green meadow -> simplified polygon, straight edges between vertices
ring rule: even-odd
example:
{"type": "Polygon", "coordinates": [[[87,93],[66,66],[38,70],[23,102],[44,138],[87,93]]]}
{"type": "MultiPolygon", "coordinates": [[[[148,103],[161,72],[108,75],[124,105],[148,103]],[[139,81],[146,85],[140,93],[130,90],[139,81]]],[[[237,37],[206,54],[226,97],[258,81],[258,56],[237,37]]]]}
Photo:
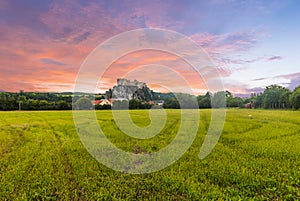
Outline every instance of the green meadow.
{"type": "MultiPolygon", "coordinates": [[[[168,167],[160,171],[148,174],[134,175],[115,171],[101,164],[87,152],[76,132],[71,111],[0,112],[0,200],[300,200],[300,111],[265,110],[228,109],[224,128],[218,143],[210,154],[201,161],[198,156],[210,122],[210,110],[200,110],[200,121],[197,135],[192,145],[180,159],[168,167]]],[[[120,131],[113,119],[111,111],[96,111],[97,121],[109,140],[122,150],[138,154],[155,152],[167,146],[174,138],[180,126],[180,110],[167,110],[167,118],[165,126],[158,135],[149,139],[143,139],[131,138],[120,131]]],[[[131,110],[130,114],[134,123],[142,127],[149,125],[150,121],[147,110],[131,110]]]]}

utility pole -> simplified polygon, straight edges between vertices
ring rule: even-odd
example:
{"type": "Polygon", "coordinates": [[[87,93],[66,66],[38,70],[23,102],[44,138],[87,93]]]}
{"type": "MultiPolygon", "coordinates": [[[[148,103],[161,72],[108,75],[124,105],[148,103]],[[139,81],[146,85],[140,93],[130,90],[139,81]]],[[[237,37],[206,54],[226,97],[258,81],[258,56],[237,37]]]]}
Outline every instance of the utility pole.
{"type": "Polygon", "coordinates": [[[23,102],[19,101],[19,111],[21,111],[21,103],[23,102]]]}

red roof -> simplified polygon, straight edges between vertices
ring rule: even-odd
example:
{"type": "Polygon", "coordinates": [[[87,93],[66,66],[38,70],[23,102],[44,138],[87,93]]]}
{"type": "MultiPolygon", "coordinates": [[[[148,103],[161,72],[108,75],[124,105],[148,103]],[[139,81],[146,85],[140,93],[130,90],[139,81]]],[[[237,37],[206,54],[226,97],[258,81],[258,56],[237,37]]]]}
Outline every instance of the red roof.
{"type": "Polygon", "coordinates": [[[98,105],[104,102],[104,104],[112,104],[113,100],[109,99],[110,100],[104,99],[100,99],[102,100],[93,100],[90,102],[94,105],[98,105]]]}
{"type": "Polygon", "coordinates": [[[93,100],[90,102],[94,105],[98,105],[102,103],[104,101],[102,100],[93,100]]]}

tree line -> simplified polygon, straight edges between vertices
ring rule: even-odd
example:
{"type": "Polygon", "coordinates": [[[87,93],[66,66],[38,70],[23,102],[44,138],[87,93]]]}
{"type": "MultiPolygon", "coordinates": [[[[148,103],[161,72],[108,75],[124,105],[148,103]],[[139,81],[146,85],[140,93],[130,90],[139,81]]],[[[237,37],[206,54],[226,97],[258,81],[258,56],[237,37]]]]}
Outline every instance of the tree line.
{"type": "Polygon", "coordinates": [[[247,102],[253,103],[254,107],[258,108],[273,109],[293,109],[298,110],[300,107],[300,86],[297,87],[292,91],[284,87],[276,85],[267,86],[263,93],[256,94],[252,94],[250,98],[246,99],[246,103],[247,102]]]}
{"type": "Polygon", "coordinates": [[[231,92],[227,91],[222,91],[214,93],[207,92],[205,95],[193,96],[186,94],[177,94],[176,97],[166,99],[163,105],[164,108],[172,108],[176,109],[183,108],[196,108],[194,107],[203,108],[210,108],[215,107],[213,108],[224,107],[244,107],[245,101],[245,100],[240,97],[234,97],[231,92]],[[177,100],[179,99],[180,101],[177,100]]]}
{"type": "MultiPolygon", "coordinates": [[[[277,109],[293,109],[297,110],[300,109],[300,86],[297,87],[292,91],[284,87],[277,85],[271,85],[266,87],[264,91],[260,93],[256,94],[257,93],[252,93],[250,98],[244,99],[240,97],[234,97],[231,92],[227,91],[223,91],[213,94],[208,92],[204,95],[200,95],[196,97],[199,108],[212,108],[212,103],[216,107],[239,107],[241,108],[251,106],[251,108],[277,109]]],[[[181,106],[176,97],[172,97],[166,99],[164,103],[164,108],[180,108],[181,106]]]]}
{"type": "Polygon", "coordinates": [[[30,92],[26,92],[20,91],[19,93],[7,92],[1,92],[0,95],[0,110],[20,110],[18,109],[27,110],[68,110],[72,109],[72,93],[46,93],[30,92]]]}
{"type": "MultiPolygon", "coordinates": [[[[296,110],[300,108],[300,85],[292,91],[284,87],[277,85],[270,85],[262,92],[257,94],[255,93],[251,94],[251,97],[244,99],[240,97],[234,97],[230,91],[221,91],[213,94],[208,92],[204,95],[194,96],[189,94],[179,93],[175,94],[169,93],[165,94],[161,93],[156,93],[158,94],[156,98],[164,101],[163,106],[154,106],[158,108],[172,108],[176,109],[183,108],[194,108],[198,107],[200,108],[223,107],[246,107],[250,105],[255,108],[276,109],[294,109],[296,110]]],[[[62,93],[50,93],[28,92],[20,91],[19,93],[13,92],[0,92],[0,110],[61,110],[72,110],[72,101],[74,101],[73,109],[94,109],[98,110],[107,109],[111,109],[111,105],[98,105],[94,106],[91,104],[91,100],[97,100],[105,98],[100,94],[93,94],[77,95],[70,92],[62,93]]],[[[112,109],[148,109],[153,107],[153,104],[134,99],[129,101],[114,101],[112,109]]]]}

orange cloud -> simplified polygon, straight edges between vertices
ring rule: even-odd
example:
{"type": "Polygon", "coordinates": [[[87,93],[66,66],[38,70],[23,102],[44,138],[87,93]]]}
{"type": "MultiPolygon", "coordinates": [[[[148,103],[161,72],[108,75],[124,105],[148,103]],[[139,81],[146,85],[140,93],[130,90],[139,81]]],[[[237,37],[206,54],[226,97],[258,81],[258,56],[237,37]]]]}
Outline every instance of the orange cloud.
{"type": "MultiPolygon", "coordinates": [[[[165,2],[143,1],[106,2],[104,1],[83,3],[79,1],[63,1],[53,0],[50,5],[43,3],[35,5],[24,5],[21,12],[13,13],[16,20],[9,24],[4,20],[0,21],[0,71],[0,90],[11,91],[17,91],[21,89],[27,91],[67,91],[72,90],[79,68],[89,53],[99,44],[117,34],[137,28],[149,27],[162,28],[184,31],[189,23],[193,24],[193,16],[183,16],[183,11],[191,6],[186,2],[179,2],[171,4],[165,2]],[[34,19],[32,23],[29,19],[34,19]]],[[[99,89],[103,90],[114,85],[117,78],[122,77],[142,66],[153,64],[167,66],[184,78],[192,88],[198,91],[207,88],[202,76],[184,61],[176,56],[163,52],[143,51],[130,53],[112,64],[100,80],[99,89]]],[[[209,53],[216,63],[222,76],[229,76],[234,69],[229,69],[225,66],[222,58],[224,54],[245,51],[257,43],[253,34],[237,32],[228,34],[218,35],[206,33],[200,33],[192,35],[193,39],[209,53]]],[[[178,84],[172,74],[165,70],[159,71],[159,67],[148,67],[136,75],[136,79],[149,80],[155,71],[163,79],[168,80],[171,86],[178,84]]],[[[1,1],[0,11],[16,9],[9,3],[1,1]]],[[[200,73],[207,74],[208,69],[202,68],[200,73]]],[[[208,3],[196,3],[199,8],[208,3]]],[[[197,19],[202,18],[201,13],[196,12],[197,19]]],[[[102,64],[97,64],[100,69],[102,64]]]]}
{"type": "MultiPolygon", "coordinates": [[[[159,90],[161,87],[161,85],[168,86],[173,89],[177,87],[181,89],[179,80],[183,79],[194,89],[207,88],[200,73],[188,64],[187,62],[175,55],[165,52],[150,50],[145,50],[141,51],[134,52],[123,57],[114,62],[106,71],[100,80],[105,79],[110,81],[104,84],[108,87],[112,87],[116,82],[117,78],[137,79],[137,80],[145,82],[152,86],[154,90],[159,90]]],[[[103,88],[100,84],[98,87],[103,88]]]]}

